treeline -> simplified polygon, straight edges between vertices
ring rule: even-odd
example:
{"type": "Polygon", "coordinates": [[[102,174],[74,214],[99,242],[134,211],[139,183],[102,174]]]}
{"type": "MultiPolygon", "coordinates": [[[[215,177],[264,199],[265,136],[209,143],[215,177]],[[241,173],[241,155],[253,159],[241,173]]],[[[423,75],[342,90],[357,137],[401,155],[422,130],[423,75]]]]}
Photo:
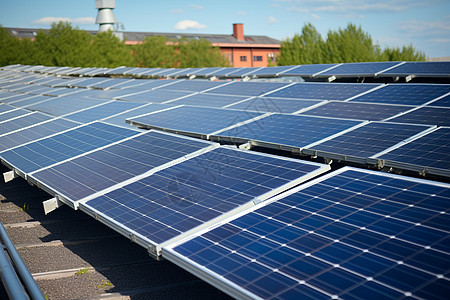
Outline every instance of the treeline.
{"type": "Polygon", "coordinates": [[[132,45],[127,45],[118,38],[111,32],[104,32],[96,35],[92,35],[86,31],[73,27],[68,22],[54,23],[48,33],[39,31],[33,40],[26,38],[20,39],[10,36],[6,30],[0,27],[0,65],[22,64],[31,65],[60,66],[87,67],[107,67],[112,68],[120,66],[139,67],[162,67],[166,68],[177,67],[183,68],[229,66],[229,62],[220,52],[218,48],[214,48],[208,40],[191,40],[181,39],[169,42],[166,37],[157,36],[153,37],[147,37],[142,44],[132,45]]]}
{"type": "MultiPolygon", "coordinates": [[[[230,66],[228,59],[207,40],[201,39],[187,39],[169,40],[165,37],[159,36],[147,37],[141,44],[133,45],[127,45],[116,37],[112,32],[108,32],[92,35],[86,31],[72,27],[69,22],[54,23],[47,33],[42,31],[38,32],[33,40],[27,38],[19,39],[9,35],[7,31],[0,26],[0,65],[22,64],[33,65],[87,67],[107,67],[111,68],[120,66],[139,67],[162,67],[166,68],[177,67],[182,68],[230,66]]],[[[374,44],[369,34],[353,24],[349,23],[346,28],[335,31],[329,31],[325,41],[313,25],[309,23],[302,28],[301,34],[296,34],[293,38],[282,41],[280,54],[277,58],[277,65],[319,64],[324,63],[371,62],[382,61],[423,61],[427,58],[423,52],[415,50],[412,45],[399,48],[386,48],[382,50],[378,45],[374,44]]]]}
{"type": "Polygon", "coordinates": [[[325,40],[312,24],[308,23],[304,25],[300,34],[295,34],[292,39],[287,39],[282,41],[281,46],[280,55],[277,61],[278,65],[318,64],[327,63],[371,62],[384,61],[425,61],[426,57],[424,53],[415,49],[412,45],[406,46],[399,48],[386,48],[382,50],[379,45],[374,44],[370,35],[355,25],[351,23],[344,29],[339,28],[337,31],[330,30],[325,40]]]}

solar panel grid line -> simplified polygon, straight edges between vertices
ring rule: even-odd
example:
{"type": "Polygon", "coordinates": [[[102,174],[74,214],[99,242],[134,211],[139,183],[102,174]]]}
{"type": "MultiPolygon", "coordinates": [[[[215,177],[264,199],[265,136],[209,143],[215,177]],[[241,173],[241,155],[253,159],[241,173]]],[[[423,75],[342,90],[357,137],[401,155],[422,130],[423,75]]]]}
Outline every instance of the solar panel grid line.
{"type": "Polygon", "coordinates": [[[296,64],[295,66],[291,66],[291,68],[289,68],[280,72],[275,74],[276,78],[277,77],[284,74],[285,73],[286,73],[298,67],[296,64]]]}
{"type": "Polygon", "coordinates": [[[258,116],[242,121],[238,122],[240,123],[233,124],[227,127],[221,129],[217,131],[207,134],[206,137],[208,140],[212,137],[210,136],[220,135],[220,133],[225,131],[234,129],[234,128],[248,124],[258,120],[266,118],[268,116],[272,115],[273,113],[268,112],[258,116]]]}
{"type": "MultiPolygon", "coordinates": [[[[169,107],[165,109],[161,110],[155,111],[152,112],[139,115],[133,117],[133,119],[150,115],[165,111],[174,109],[185,106],[183,105],[176,105],[178,106],[169,107]]],[[[135,126],[140,126],[131,122],[128,122],[128,119],[127,122],[128,124],[135,126]]],[[[145,105],[149,105],[153,103],[150,103],[152,102],[148,103],[145,105]]]]}
{"type": "MultiPolygon", "coordinates": [[[[307,107],[303,108],[300,109],[292,113],[294,115],[299,115],[304,113],[310,110],[317,108],[330,102],[330,100],[324,100],[317,103],[307,107]]],[[[294,99],[293,101],[295,101],[294,99]]]]}
{"type": "Polygon", "coordinates": [[[313,78],[321,74],[322,73],[327,72],[343,64],[344,63],[338,63],[338,64],[330,66],[330,67],[320,71],[311,75],[312,78],[313,76],[313,78]]]}
{"type": "MultiPolygon", "coordinates": [[[[416,140],[432,132],[436,131],[439,127],[435,125],[433,126],[424,125],[424,127],[429,127],[423,129],[425,130],[412,136],[378,153],[370,157],[373,158],[377,158],[398,148],[406,144],[416,140]]],[[[400,123],[398,124],[402,124],[404,123],[400,123]]]]}
{"type": "Polygon", "coordinates": [[[421,107],[425,107],[422,105],[418,106],[413,107],[409,110],[402,112],[399,113],[393,116],[387,118],[382,121],[387,122],[388,122],[392,120],[401,116],[406,115],[411,112],[413,112],[421,108],[421,107]]]}
{"type": "MultiPolygon", "coordinates": [[[[38,99],[39,95],[33,95],[35,96],[28,97],[24,99],[15,100],[9,104],[22,108],[27,109],[28,106],[31,106],[35,104],[40,104],[46,101],[48,101],[54,99],[53,96],[51,99],[50,97],[47,99],[43,99],[40,101],[39,101],[32,103],[23,105],[23,102],[27,101],[28,102],[33,99],[38,99]]],[[[46,97],[48,97],[47,95],[46,97]]]]}
{"type": "Polygon", "coordinates": [[[377,85],[379,86],[375,86],[374,88],[367,91],[365,91],[359,94],[353,96],[344,100],[343,101],[343,102],[347,102],[352,100],[363,95],[370,93],[386,86],[387,85],[377,85]]]}
{"type": "Polygon", "coordinates": [[[13,112],[22,110],[22,108],[14,107],[8,104],[2,104],[2,106],[5,105],[9,107],[11,109],[3,111],[0,112],[0,117],[3,114],[7,114],[13,112]]]}
{"type": "Polygon", "coordinates": [[[246,102],[253,99],[257,98],[257,96],[251,96],[249,97],[238,101],[221,107],[222,108],[229,108],[233,109],[232,106],[246,102]]]}
{"type": "MultiPolygon", "coordinates": [[[[391,261],[393,266],[399,265],[406,266],[427,274],[435,278],[445,278],[448,282],[448,277],[435,271],[431,271],[415,265],[408,263],[407,257],[402,257],[400,261],[396,258],[387,256],[381,252],[374,252],[370,249],[356,245],[349,244],[345,242],[345,237],[340,237],[336,241],[334,237],[325,235],[323,237],[334,243],[344,244],[357,249],[361,252],[368,253],[372,255],[378,256],[391,261]]],[[[340,262],[337,264],[334,262],[325,260],[321,257],[318,257],[314,254],[309,253],[299,249],[293,249],[302,252],[310,257],[314,256],[316,260],[324,261],[329,265],[328,269],[338,268],[361,277],[363,283],[364,280],[373,281],[397,291],[406,296],[415,296],[415,298],[421,298],[421,297],[411,293],[407,288],[400,288],[397,286],[393,286],[387,282],[384,282],[377,278],[380,276],[371,276],[367,277],[367,275],[345,267],[345,260],[340,262]]],[[[310,187],[318,183],[324,182],[325,185],[327,179],[341,173],[343,173],[348,170],[359,170],[352,168],[346,167],[334,172],[324,175],[319,178],[298,187],[293,190],[289,191],[270,200],[260,204],[256,207],[249,209],[253,212],[262,207],[275,203],[280,199],[282,200],[285,197],[301,191],[306,190],[310,187]]],[[[185,261],[182,255],[173,250],[177,245],[175,244],[163,249],[163,257],[183,267],[197,275],[198,270],[205,271],[205,265],[199,265],[192,261],[188,262],[185,261]],[[192,269],[191,266],[195,264],[200,267],[192,269]],[[181,261],[182,265],[179,264],[181,261]]],[[[391,174],[387,175],[384,175],[378,172],[364,170],[361,172],[383,176],[396,179],[405,180],[421,184],[424,183],[446,188],[450,188],[450,185],[444,183],[434,182],[427,182],[421,179],[409,178],[391,174]]],[[[413,241],[409,241],[390,234],[381,232],[388,240],[402,240],[413,245],[417,245],[425,251],[426,250],[433,249],[433,245],[423,244],[417,243],[413,241]]],[[[344,222],[343,220],[337,219],[337,220],[332,217],[320,213],[321,208],[317,207],[310,207],[314,210],[308,211],[310,215],[317,215],[318,211],[322,216],[322,217],[328,219],[333,222],[344,222]]],[[[348,226],[352,226],[356,228],[360,228],[364,230],[372,230],[366,226],[362,227],[360,225],[349,223],[347,222],[348,226]]],[[[267,266],[267,269],[272,270],[272,272],[280,272],[278,268],[274,269],[273,266],[267,266]]],[[[401,185],[400,187],[395,184],[391,186],[399,191],[404,190],[401,185]]],[[[398,202],[406,209],[412,207],[407,203],[398,202]]],[[[281,246],[286,247],[290,245],[283,244],[279,241],[272,240],[272,243],[281,244],[281,246]]],[[[338,199],[329,198],[332,200],[324,199],[331,202],[338,201],[337,203],[342,204],[338,199]]],[[[422,192],[415,190],[416,193],[420,193],[427,197],[427,190],[422,192]]],[[[247,261],[258,262],[258,259],[254,259],[253,257],[249,257],[247,261]]],[[[313,232],[316,234],[320,234],[320,227],[317,227],[313,232]]],[[[290,207],[289,203],[280,203],[279,205],[286,206],[286,209],[290,207]]],[[[346,290],[340,290],[339,294],[344,294],[351,289],[350,288],[346,290]]],[[[265,214],[261,216],[272,220],[271,215],[265,214]]],[[[436,250],[448,256],[448,253],[437,248],[436,250]]],[[[302,209],[299,203],[298,206],[295,205],[291,208],[302,209]]],[[[269,239],[263,232],[262,239],[269,239]]],[[[357,190],[349,190],[353,194],[357,194],[357,190]]],[[[234,216],[233,219],[245,215],[243,214],[234,216]]],[[[410,221],[410,225],[417,225],[414,221],[410,221]]],[[[378,200],[379,196],[373,196],[367,195],[378,200]]],[[[360,211],[359,207],[355,207],[354,211],[360,211]]],[[[414,286],[415,290],[421,287],[420,283],[419,286],[414,286]]],[[[233,253],[234,249],[229,249],[229,253],[233,253]]],[[[330,189],[334,189],[336,186],[329,186],[330,189]]],[[[197,248],[196,251],[200,252],[202,248],[197,248]]],[[[214,244],[220,245],[214,241],[210,242],[214,244]]],[[[434,213],[441,213],[437,209],[434,213]]],[[[273,221],[281,221],[279,220],[274,218],[273,221]]],[[[239,226],[238,224],[234,223],[233,226],[239,226]]],[[[336,299],[339,295],[333,295],[336,299]]],[[[427,283],[421,282],[422,286],[427,283]]],[[[371,180],[366,182],[372,184],[371,180]]],[[[386,199],[379,199],[382,201],[386,201],[386,199]]],[[[289,225],[292,226],[296,227],[296,224],[289,225]]],[[[449,232],[444,230],[443,233],[447,233],[449,232]]],[[[360,179],[365,183],[365,179],[360,179]]],[[[298,277],[294,282],[298,282],[298,277]]],[[[221,247],[227,247],[222,244],[221,247]]],[[[401,234],[400,231],[396,236],[401,234]]],[[[201,237],[204,239],[208,237],[201,237]]],[[[224,277],[218,277],[221,279],[224,277]]],[[[271,295],[272,297],[277,295],[271,295]]]]}
{"type": "Polygon", "coordinates": [[[151,103],[144,103],[140,106],[133,108],[128,109],[124,111],[119,112],[112,115],[107,116],[100,119],[97,121],[104,121],[106,119],[118,116],[121,114],[127,113],[137,109],[141,109],[142,108],[154,104],[150,102],[151,103]]]}
{"type": "Polygon", "coordinates": [[[389,67],[381,71],[374,74],[374,77],[378,77],[379,75],[384,73],[392,69],[400,66],[406,63],[405,61],[402,61],[400,62],[396,65],[389,67]]]}
{"type": "Polygon", "coordinates": [[[297,84],[294,82],[292,82],[286,85],[273,90],[267,92],[257,96],[261,97],[270,96],[270,94],[274,93],[287,88],[291,86],[297,84]]]}
{"type": "Polygon", "coordinates": [[[230,81],[228,82],[224,82],[224,84],[215,86],[202,91],[199,93],[214,93],[214,89],[220,88],[230,84],[234,81],[230,81]]]}
{"type": "Polygon", "coordinates": [[[422,106],[431,106],[434,102],[438,102],[437,101],[446,97],[450,96],[450,92],[447,93],[438,97],[434,99],[429,101],[429,102],[424,103],[422,106]]]}
{"type": "MultiPolygon", "coordinates": [[[[20,119],[20,118],[28,116],[37,113],[35,112],[32,111],[19,115],[13,117],[5,120],[0,121],[0,126],[3,122],[4,123],[16,120],[16,119],[20,119]]],[[[18,110],[23,110],[22,108],[18,108],[18,110]]],[[[0,136],[2,135],[1,133],[0,136]]]]}

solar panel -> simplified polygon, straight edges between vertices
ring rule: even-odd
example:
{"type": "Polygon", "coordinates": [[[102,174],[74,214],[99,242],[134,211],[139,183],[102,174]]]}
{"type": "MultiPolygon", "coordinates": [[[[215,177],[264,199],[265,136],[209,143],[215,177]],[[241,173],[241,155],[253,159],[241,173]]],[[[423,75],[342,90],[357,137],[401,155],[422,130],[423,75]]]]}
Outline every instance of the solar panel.
{"type": "Polygon", "coordinates": [[[33,184],[37,184],[54,195],[59,195],[68,204],[75,207],[77,201],[139,175],[183,157],[210,146],[211,143],[201,140],[196,140],[154,131],[147,131],[133,137],[128,138],[110,146],[106,147],[37,171],[29,174],[28,178],[33,184]]]}
{"type": "Polygon", "coordinates": [[[297,67],[298,66],[278,66],[274,67],[264,67],[254,71],[251,74],[252,77],[273,77],[277,76],[281,73],[287,72],[288,71],[297,67]]]}
{"type": "MultiPolygon", "coordinates": [[[[8,134],[4,134],[0,136],[0,152],[9,149],[52,134],[80,125],[79,124],[68,120],[62,119],[54,119],[46,122],[20,130],[8,134]]],[[[3,155],[0,153],[0,158],[3,155]]]]}
{"type": "Polygon", "coordinates": [[[103,122],[114,125],[128,128],[131,126],[125,122],[127,119],[157,111],[168,109],[175,107],[174,105],[164,104],[155,104],[151,103],[149,104],[145,104],[137,108],[117,114],[113,116],[102,119],[103,122]]]}
{"type": "Polygon", "coordinates": [[[195,77],[208,76],[213,76],[209,74],[213,74],[218,71],[224,68],[220,67],[209,67],[211,68],[206,68],[199,70],[196,72],[190,74],[197,76],[195,77]]]}
{"type": "Polygon", "coordinates": [[[174,91],[164,90],[158,89],[156,90],[142,91],[138,92],[138,93],[114,97],[117,99],[129,101],[143,102],[162,103],[168,101],[173,100],[192,94],[192,92],[174,91]]]}
{"type": "Polygon", "coordinates": [[[424,84],[389,84],[381,88],[352,99],[352,101],[394,104],[411,105],[421,105],[450,92],[450,85],[424,84]]]}
{"type": "Polygon", "coordinates": [[[216,107],[223,107],[243,100],[248,99],[248,97],[242,96],[221,95],[215,94],[201,93],[197,93],[192,95],[179,99],[175,101],[171,102],[171,104],[182,105],[180,104],[187,105],[195,106],[216,107]]]}
{"type": "Polygon", "coordinates": [[[162,129],[177,133],[181,132],[196,135],[205,136],[214,132],[263,115],[259,113],[233,110],[220,109],[214,108],[181,106],[176,108],[133,118],[127,120],[130,124],[149,129],[162,129]]]}
{"type": "Polygon", "coordinates": [[[3,160],[7,161],[13,167],[25,173],[29,173],[51,165],[113,143],[139,134],[139,132],[131,129],[127,129],[98,122],[96,122],[72,129],[13,149],[0,154],[3,160]]]}
{"type": "Polygon", "coordinates": [[[196,80],[175,80],[176,83],[164,86],[157,90],[172,90],[177,91],[198,92],[202,92],[206,90],[224,85],[224,84],[228,84],[230,82],[222,81],[216,81],[196,80]]]}
{"type": "MultiPolygon", "coordinates": [[[[221,68],[217,70],[214,71],[212,75],[211,73],[210,76],[215,76],[220,78],[221,77],[227,77],[227,75],[237,71],[238,70],[242,68],[227,67],[225,68],[221,68]]],[[[205,72],[208,70],[204,70],[205,72]]]]}
{"type": "Polygon", "coordinates": [[[18,107],[21,107],[26,108],[27,106],[39,103],[46,101],[55,99],[54,97],[46,96],[42,96],[37,95],[33,96],[12,102],[11,105],[18,107]]]}
{"type": "Polygon", "coordinates": [[[288,83],[284,83],[262,82],[249,82],[235,81],[231,83],[208,91],[208,93],[220,94],[240,96],[260,96],[287,86],[290,84],[288,83]]]}
{"type": "Polygon", "coordinates": [[[0,114],[2,114],[9,111],[13,110],[17,109],[16,108],[7,104],[0,104],[0,114]]]}
{"type": "Polygon", "coordinates": [[[72,96],[54,97],[50,100],[27,106],[27,109],[35,111],[39,111],[55,116],[60,116],[93,106],[103,104],[107,102],[107,100],[90,98],[79,97],[75,95],[72,96]]]}
{"type": "Polygon", "coordinates": [[[317,100],[298,100],[278,98],[268,97],[255,97],[247,100],[238,102],[238,103],[227,106],[226,108],[243,110],[248,111],[265,112],[286,113],[293,113],[318,104],[322,102],[317,100]]]}
{"type": "Polygon", "coordinates": [[[67,119],[82,123],[87,123],[109,117],[122,112],[132,109],[136,108],[143,105],[143,103],[130,102],[120,101],[115,101],[107,103],[98,106],[80,111],[65,116],[67,119]]]}
{"type": "Polygon", "coordinates": [[[15,118],[26,115],[31,113],[30,111],[23,109],[13,109],[15,110],[10,110],[6,112],[1,113],[0,116],[0,124],[5,121],[7,121],[13,118],[15,118]]]}
{"type": "Polygon", "coordinates": [[[294,99],[317,100],[346,100],[373,89],[380,86],[376,84],[332,83],[295,83],[283,89],[268,94],[269,97],[290,98],[294,99]]]}
{"type": "Polygon", "coordinates": [[[448,280],[450,255],[447,243],[449,228],[448,217],[450,185],[395,175],[356,169],[346,167],[305,184],[270,201],[263,202],[251,211],[176,246],[163,248],[163,256],[238,299],[250,298],[273,299],[378,299],[410,298],[443,299],[450,291],[448,280]]]}
{"type": "Polygon", "coordinates": [[[329,137],[341,132],[362,124],[362,122],[354,120],[333,119],[329,118],[303,116],[280,114],[273,114],[268,116],[233,128],[215,132],[211,137],[212,140],[225,141],[230,141],[236,143],[244,143],[249,142],[253,145],[292,151],[296,151],[308,145],[329,137]]]}
{"type": "Polygon", "coordinates": [[[342,118],[375,121],[380,121],[398,114],[412,109],[414,107],[399,105],[389,105],[354,102],[345,102],[331,101],[309,110],[302,112],[302,114],[306,115],[321,116],[325,117],[342,118]]]}
{"type": "Polygon", "coordinates": [[[315,77],[327,77],[331,76],[342,77],[365,77],[370,76],[374,77],[376,74],[381,72],[387,69],[395,66],[399,64],[399,62],[361,62],[357,63],[344,63],[337,66],[329,70],[316,74],[315,77]]]}
{"type": "Polygon", "coordinates": [[[29,126],[37,124],[51,119],[51,117],[41,113],[37,112],[33,112],[13,119],[4,121],[1,123],[0,130],[0,136],[23,128],[29,126]]]}
{"type": "Polygon", "coordinates": [[[390,119],[390,121],[403,123],[426,124],[431,125],[446,126],[450,126],[450,109],[442,107],[421,107],[419,108],[394,118],[390,119]]]}
{"type": "Polygon", "coordinates": [[[337,65],[338,64],[311,64],[307,65],[301,65],[287,71],[283,72],[282,71],[282,75],[294,75],[308,77],[313,77],[314,74],[318,73],[333,67],[337,65]]]}
{"type": "Polygon", "coordinates": [[[380,76],[406,76],[413,75],[426,77],[430,76],[431,77],[449,77],[450,71],[450,62],[407,62],[403,64],[382,73],[380,76]]]}
{"type": "Polygon", "coordinates": [[[144,245],[157,255],[162,244],[174,238],[180,238],[190,231],[209,223],[215,219],[232,212],[250,206],[255,202],[261,201],[290,187],[328,170],[328,166],[228,148],[217,148],[174,165],[115,190],[109,193],[81,204],[81,209],[97,215],[101,219],[107,223],[112,222],[120,227],[120,232],[128,232],[127,237],[130,233],[138,239],[142,239],[144,245]]]}
{"type": "Polygon", "coordinates": [[[400,146],[377,157],[386,160],[385,165],[401,169],[416,171],[422,174],[432,174],[450,177],[450,128],[446,127],[441,127],[436,130],[410,142],[400,146]]]}
{"type": "MultiPolygon", "coordinates": [[[[246,67],[242,68],[235,68],[235,70],[226,74],[227,77],[240,77],[251,76],[253,73],[254,72],[262,68],[260,67],[246,67]]],[[[213,74],[209,74],[211,75],[215,75],[214,72],[213,74]]]]}
{"type": "MultiPolygon", "coordinates": [[[[361,161],[365,163],[367,158],[375,155],[416,135],[424,132],[430,130],[430,126],[415,125],[394,123],[390,123],[372,122],[323,142],[318,142],[318,144],[308,146],[308,150],[302,151],[306,154],[312,154],[323,157],[334,158],[341,159],[345,161],[355,161],[354,157],[365,158],[361,161]]],[[[356,160],[357,163],[361,160],[356,160]]]]}
{"type": "Polygon", "coordinates": [[[430,106],[435,106],[446,107],[450,107],[450,94],[445,96],[444,96],[433,102],[426,105],[430,106]]]}

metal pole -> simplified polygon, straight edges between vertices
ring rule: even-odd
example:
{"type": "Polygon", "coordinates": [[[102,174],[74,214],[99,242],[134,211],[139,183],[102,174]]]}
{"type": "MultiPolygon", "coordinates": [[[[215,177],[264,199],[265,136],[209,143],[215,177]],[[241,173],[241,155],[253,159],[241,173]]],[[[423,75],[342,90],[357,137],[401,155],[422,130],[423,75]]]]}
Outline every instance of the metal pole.
{"type": "Polygon", "coordinates": [[[8,295],[10,299],[27,300],[29,299],[16,273],[3,248],[1,246],[0,257],[0,273],[3,284],[8,295]]]}
{"type": "Polygon", "coordinates": [[[33,300],[46,300],[36,283],[20,256],[10,239],[5,230],[3,226],[0,221],[0,237],[3,242],[14,265],[17,272],[21,278],[29,294],[33,300]]]}

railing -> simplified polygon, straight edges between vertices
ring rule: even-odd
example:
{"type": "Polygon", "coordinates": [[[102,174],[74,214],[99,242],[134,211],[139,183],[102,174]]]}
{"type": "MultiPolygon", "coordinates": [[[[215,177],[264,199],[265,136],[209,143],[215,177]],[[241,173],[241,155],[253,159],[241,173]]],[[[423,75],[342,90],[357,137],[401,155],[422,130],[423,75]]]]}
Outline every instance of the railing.
{"type": "Polygon", "coordinates": [[[10,299],[21,299],[46,300],[17,251],[6,232],[2,224],[0,222],[0,237],[2,245],[0,253],[0,276],[7,293],[10,299]]]}

